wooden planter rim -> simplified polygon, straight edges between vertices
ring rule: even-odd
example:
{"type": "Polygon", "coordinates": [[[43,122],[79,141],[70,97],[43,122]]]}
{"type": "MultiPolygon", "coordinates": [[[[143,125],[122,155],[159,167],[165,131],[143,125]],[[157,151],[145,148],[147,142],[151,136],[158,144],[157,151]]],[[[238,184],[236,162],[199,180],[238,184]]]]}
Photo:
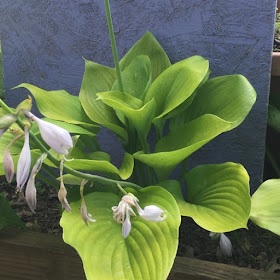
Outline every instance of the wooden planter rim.
{"type": "MultiPolygon", "coordinates": [[[[48,280],[85,280],[81,259],[73,248],[63,242],[61,236],[57,236],[28,231],[11,229],[5,229],[0,232],[0,261],[1,265],[0,274],[0,279],[11,280],[48,280]]],[[[174,265],[170,274],[168,280],[231,280],[279,280],[280,276],[276,274],[250,269],[242,268],[223,264],[215,263],[188,258],[176,257],[174,265]]]]}

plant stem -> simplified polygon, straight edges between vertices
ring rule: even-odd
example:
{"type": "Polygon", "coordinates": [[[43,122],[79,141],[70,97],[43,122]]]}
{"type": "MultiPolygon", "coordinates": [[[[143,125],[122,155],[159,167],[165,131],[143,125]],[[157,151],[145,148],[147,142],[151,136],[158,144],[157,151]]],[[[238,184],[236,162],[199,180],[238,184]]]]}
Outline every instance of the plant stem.
{"type": "MultiPolygon", "coordinates": [[[[139,188],[141,187],[137,185],[129,182],[115,180],[106,178],[96,175],[89,174],[78,171],[71,168],[64,164],[64,168],[63,168],[65,172],[74,176],[85,179],[91,181],[95,181],[103,184],[112,186],[117,187],[117,184],[119,184],[123,187],[134,187],[139,188]]],[[[32,139],[42,152],[47,153],[47,156],[52,163],[57,167],[61,166],[60,165],[60,161],[59,161],[53,156],[39,139],[30,131],[30,138],[32,139]]],[[[0,99],[0,106],[5,109],[8,113],[13,113],[12,109],[10,108],[0,99]]],[[[24,128],[23,123],[19,120],[18,119],[17,123],[23,130],[24,128]]]]}
{"type": "Polygon", "coordinates": [[[110,8],[109,0],[104,0],[106,13],[107,21],[109,32],[111,43],[112,53],[113,55],[116,72],[119,89],[122,93],[123,91],[123,87],[122,83],[121,74],[120,70],[118,57],[116,44],[115,39],[113,26],[110,8]]]}

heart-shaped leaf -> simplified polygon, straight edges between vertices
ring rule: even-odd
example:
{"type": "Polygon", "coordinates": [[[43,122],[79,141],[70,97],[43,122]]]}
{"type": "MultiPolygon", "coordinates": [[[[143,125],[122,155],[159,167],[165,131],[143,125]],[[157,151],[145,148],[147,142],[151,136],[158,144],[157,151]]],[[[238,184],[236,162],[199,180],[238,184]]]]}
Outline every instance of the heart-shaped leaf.
{"type": "Polygon", "coordinates": [[[252,205],[251,209],[250,218],[254,223],[261,227],[269,230],[273,232],[278,235],[280,235],[280,223],[279,219],[280,215],[280,195],[279,191],[280,185],[280,179],[270,179],[261,184],[252,197],[252,205]]]}
{"type": "Polygon", "coordinates": [[[167,55],[161,46],[152,34],[151,32],[146,32],[142,38],[134,44],[124,57],[120,60],[120,67],[122,71],[126,69],[138,55],[145,55],[149,57],[151,63],[152,69],[152,80],[155,80],[158,76],[160,74],[167,68],[171,65],[169,59],[167,55]]]}
{"type": "Polygon", "coordinates": [[[97,98],[96,93],[110,91],[114,82],[116,79],[115,74],[115,70],[105,66],[86,60],[85,61],[85,70],[80,91],[79,96],[80,101],[86,113],[91,120],[106,127],[110,129],[127,141],[127,134],[121,123],[118,119],[114,110],[105,104],[100,100],[96,100],[97,98]]]}
{"type": "Polygon", "coordinates": [[[148,187],[132,193],[139,199],[139,203],[142,208],[147,205],[155,205],[168,212],[166,220],[158,223],[150,222],[146,221],[139,216],[130,218],[131,224],[131,232],[125,240],[122,235],[122,225],[117,223],[113,218],[112,206],[117,206],[122,197],[115,194],[97,192],[86,195],[85,199],[88,210],[97,221],[86,226],[80,215],[80,202],[71,203],[72,213],[64,212],[61,219],[61,225],[63,228],[63,237],[64,241],[74,247],[78,252],[82,260],[86,276],[88,280],[111,280],[116,279],[121,280],[132,279],[143,280],[150,279],[165,280],[171,269],[176,254],[178,243],[178,228],[180,224],[180,213],[176,202],[170,193],[160,187],[148,187]]]}
{"type": "Polygon", "coordinates": [[[187,203],[183,198],[179,182],[175,181],[166,181],[159,184],[170,192],[176,200],[180,209],[182,215],[192,217],[197,224],[207,230],[215,232],[226,232],[235,230],[239,228],[247,228],[247,223],[249,216],[251,205],[249,190],[249,177],[243,166],[235,163],[228,162],[223,164],[203,165],[194,168],[186,174],[187,194],[187,203]]]}

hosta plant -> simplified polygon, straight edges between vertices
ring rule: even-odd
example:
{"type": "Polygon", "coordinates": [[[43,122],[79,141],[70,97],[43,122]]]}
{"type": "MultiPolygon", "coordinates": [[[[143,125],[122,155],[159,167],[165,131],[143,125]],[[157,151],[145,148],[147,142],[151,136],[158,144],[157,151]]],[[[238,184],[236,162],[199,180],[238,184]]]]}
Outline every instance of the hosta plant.
{"type": "MultiPolygon", "coordinates": [[[[186,172],[189,157],[197,150],[222,133],[233,129],[242,123],[250,111],[256,99],[255,90],[243,75],[223,76],[209,79],[209,62],[201,56],[192,56],[174,64],[170,63],[168,56],[152,34],[148,32],[118,61],[108,1],[105,0],[109,31],[111,37],[115,68],[110,68],[85,59],[85,70],[79,96],[73,96],[63,90],[47,91],[30,84],[22,84],[16,87],[28,89],[35,100],[38,108],[44,118],[40,119],[32,113],[32,97],[28,98],[13,109],[1,101],[0,133],[1,171],[11,183],[16,172],[17,192],[23,192],[30,209],[36,214],[36,175],[58,189],[58,198],[64,210],[61,220],[64,241],[74,247],[82,259],[87,279],[124,279],[151,280],[166,279],[172,267],[178,244],[178,233],[181,215],[191,217],[198,225],[220,237],[220,245],[223,253],[229,257],[232,252],[231,243],[224,233],[246,227],[249,218],[258,225],[280,234],[278,218],[280,209],[277,193],[278,180],[265,182],[251,198],[249,188],[249,176],[242,165],[230,162],[219,164],[200,165],[186,172]],[[114,166],[110,160],[110,155],[101,150],[96,136],[103,126],[117,135],[124,151],[121,167],[114,166]],[[177,180],[171,180],[170,175],[178,165],[182,169],[177,180]],[[186,186],[186,198],[181,194],[186,186]]],[[[10,214],[9,206],[1,196],[1,215],[10,214]]],[[[1,228],[10,222],[21,224],[16,218],[8,219],[3,216],[1,228]]]]}

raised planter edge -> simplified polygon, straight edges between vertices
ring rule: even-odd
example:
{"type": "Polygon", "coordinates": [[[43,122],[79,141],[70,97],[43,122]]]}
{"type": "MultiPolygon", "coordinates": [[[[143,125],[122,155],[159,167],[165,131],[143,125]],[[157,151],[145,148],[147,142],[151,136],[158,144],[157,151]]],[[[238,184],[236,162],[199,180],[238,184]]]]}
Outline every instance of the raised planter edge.
{"type": "MultiPolygon", "coordinates": [[[[0,275],[0,279],[11,280],[33,280],[37,279],[60,280],[81,280],[85,279],[81,259],[73,248],[63,242],[61,236],[51,235],[23,230],[9,229],[0,230],[0,260],[1,266],[0,275]]],[[[231,280],[266,280],[264,279],[275,280],[280,279],[280,275],[262,271],[238,267],[224,264],[216,263],[189,258],[176,257],[172,270],[167,280],[222,280],[226,279],[231,280]]]]}

